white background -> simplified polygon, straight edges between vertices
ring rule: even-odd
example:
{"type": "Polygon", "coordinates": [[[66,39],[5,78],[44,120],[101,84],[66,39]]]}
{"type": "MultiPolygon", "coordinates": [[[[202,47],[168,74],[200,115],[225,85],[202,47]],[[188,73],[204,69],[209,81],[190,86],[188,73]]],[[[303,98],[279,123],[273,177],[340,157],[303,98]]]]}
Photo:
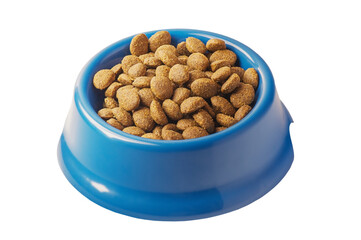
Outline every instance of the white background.
{"type": "Polygon", "coordinates": [[[0,206],[0,239],[279,239],[360,239],[361,204],[360,97],[361,39],[360,35],[361,13],[356,1],[244,1],[125,1],[0,1],[0,65],[1,69],[0,118],[0,185],[1,189],[0,206]],[[108,211],[86,199],[69,184],[58,166],[56,154],[57,145],[72,98],[73,88],[77,75],[85,63],[100,50],[112,43],[133,34],[164,28],[193,28],[217,32],[239,40],[260,54],[269,65],[274,75],[279,94],[296,122],[290,126],[295,154],[294,164],[283,181],[264,197],[244,208],[224,215],[202,220],[182,222],[159,222],[135,219],[108,211]]]}

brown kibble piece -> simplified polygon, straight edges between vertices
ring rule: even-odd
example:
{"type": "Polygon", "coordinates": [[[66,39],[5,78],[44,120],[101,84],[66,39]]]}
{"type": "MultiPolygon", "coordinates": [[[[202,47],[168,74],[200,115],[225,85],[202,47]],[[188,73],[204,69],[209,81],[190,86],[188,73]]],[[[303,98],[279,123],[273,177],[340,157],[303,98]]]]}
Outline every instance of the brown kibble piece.
{"type": "Polygon", "coordinates": [[[225,50],[218,50],[216,51],[210,56],[209,61],[212,63],[218,60],[224,60],[228,61],[231,65],[234,65],[237,59],[237,57],[235,53],[232,51],[227,49],[225,50]]]}
{"type": "Polygon", "coordinates": [[[203,137],[208,135],[208,132],[204,129],[200,127],[194,126],[186,128],[183,132],[182,135],[184,139],[191,139],[196,138],[203,137]]]}
{"type": "Polygon", "coordinates": [[[185,65],[187,65],[188,57],[189,56],[182,55],[180,56],[178,56],[178,60],[180,64],[185,65]]]}
{"type": "Polygon", "coordinates": [[[234,73],[233,73],[222,86],[221,88],[221,92],[224,94],[227,94],[233,92],[236,88],[240,86],[240,78],[238,74],[234,73]]]}
{"type": "Polygon", "coordinates": [[[173,81],[175,83],[181,85],[188,81],[189,79],[189,74],[188,67],[184,65],[178,64],[176,64],[170,69],[169,74],[169,79],[173,81]]]}
{"type": "Polygon", "coordinates": [[[124,127],[120,122],[113,118],[111,118],[105,122],[107,122],[107,123],[116,128],[120,130],[123,130],[124,128],[124,127]]]}
{"type": "Polygon", "coordinates": [[[248,105],[244,105],[240,107],[237,111],[234,116],[235,120],[238,121],[242,120],[251,110],[252,108],[248,105]]]}
{"type": "Polygon", "coordinates": [[[172,97],[173,93],[173,85],[169,78],[161,76],[155,76],[157,77],[153,77],[151,81],[151,89],[153,93],[158,99],[163,100],[167,99],[172,97]]]}
{"type": "Polygon", "coordinates": [[[158,126],[155,127],[152,132],[157,135],[161,138],[162,128],[162,127],[158,125],[158,126]]]}
{"type": "Polygon", "coordinates": [[[211,78],[213,74],[213,72],[211,71],[206,71],[205,73],[206,77],[211,79],[211,78]]]}
{"type": "Polygon", "coordinates": [[[151,116],[156,123],[160,125],[164,125],[168,123],[168,120],[166,114],[165,114],[163,109],[161,105],[157,100],[153,100],[150,105],[150,112],[151,116]]]}
{"type": "Polygon", "coordinates": [[[228,128],[226,127],[216,127],[215,132],[217,133],[226,129],[228,128]]]}
{"type": "Polygon", "coordinates": [[[240,77],[241,81],[242,81],[244,74],[245,70],[243,68],[239,67],[231,67],[231,74],[235,73],[240,77]]]}
{"type": "Polygon", "coordinates": [[[199,70],[204,71],[208,68],[209,64],[209,60],[208,59],[204,54],[198,53],[193,53],[188,57],[187,64],[191,69],[195,69],[199,70]]]}
{"type": "Polygon", "coordinates": [[[226,49],[226,45],[224,41],[220,39],[209,39],[206,44],[206,47],[209,51],[214,52],[218,50],[222,50],[226,49]]]}
{"type": "Polygon", "coordinates": [[[104,108],[108,108],[112,109],[113,108],[118,107],[118,103],[117,102],[114,98],[110,97],[106,97],[104,100],[103,106],[104,108]]]}
{"type": "Polygon", "coordinates": [[[114,115],[114,116],[123,126],[127,127],[133,125],[133,122],[131,114],[123,109],[119,107],[115,108],[113,108],[112,111],[114,115]]]}
{"type": "Polygon", "coordinates": [[[144,60],[149,57],[155,57],[155,56],[154,52],[148,52],[150,53],[143,54],[139,56],[139,58],[144,64],[144,60]]]}
{"type": "Polygon", "coordinates": [[[93,85],[98,89],[102,90],[108,87],[112,83],[115,81],[116,76],[114,72],[112,70],[108,69],[102,69],[95,74],[93,80],[93,85]]]}
{"type": "Polygon", "coordinates": [[[178,104],[173,101],[169,99],[165,99],[162,105],[164,111],[169,118],[175,121],[176,121],[182,118],[183,116],[180,110],[180,108],[178,104]]]}
{"type": "Polygon", "coordinates": [[[231,103],[226,99],[220,96],[215,96],[211,98],[211,102],[214,109],[217,113],[222,113],[231,116],[235,113],[235,110],[231,103]]]}
{"type": "Polygon", "coordinates": [[[151,90],[150,88],[144,88],[139,90],[138,94],[140,98],[141,104],[146,105],[144,106],[150,107],[151,102],[154,100],[154,95],[151,90]]]}
{"type": "Polygon", "coordinates": [[[142,136],[145,134],[144,130],[141,129],[141,128],[134,126],[129,126],[131,127],[127,127],[123,129],[123,132],[137,136],[141,137],[142,136]]]}
{"type": "Polygon", "coordinates": [[[166,130],[170,130],[178,132],[180,130],[175,126],[177,125],[173,123],[170,123],[166,124],[164,127],[163,125],[162,131],[166,130]]]}
{"type": "Polygon", "coordinates": [[[109,108],[102,108],[104,109],[100,109],[98,112],[98,114],[101,118],[105,119],[109,119],[113,117],[113,113],[111,109],[109,108]]]}
{"type": "Polygon", "coordinates": [[[124,73],[123,73],[119,75],[117,81],[121,83],[123,85],[131,85],[133,81],[133,78],[132,78],[128,75],[124,73]]]}
{"type": "Polygon", "coordinates": [[[175,131],[171,130],[163,130],[162,133],[162,139],[165,140],[181,140],[183,139],[182,134],[179,133],[175,131]]]}
{"type": "Polygon", "coordinates": [[[159,47],[163,45],[167,45],[171,43],[171,35],[166,31],[158,31],[149,38],[149,47],[152,52],[155,52],[159,47]]]}
{"type": "Polygon", "coordinates": [[[181,88],[176,88],[174,91],[173,97],[172,100],[179,105],[186,99],[190,96],[191,92],[190,90],[186,88],[180,87],[181,88]]]}
{"type": "Polygon", "coordinates": [[[216,61],[215,61],[210,64],[211,68],[212,71],[214,72],[218,70],[219,68],[226,67],[231,67],[231,65],[229,61],[225,60],[218,60],[216,61]]]}
{"type": "Polygon", "coordinates": [[[208,112],[202,109],[200,109],[197,113],[193,114],[193,118],[198,125],[207,130],[208,133],[213,133],[215,127],[213,119],[208,113],[208,112]]]}
{"type": "Polygon", "coordinates": [[[133,81],[132,85],[138,88],[149,88],[150,86],[150,82],[152,78],[150,77],[144,76],[140,76],[142,77],[138,77],[133,81]]]}
{"type": "Polygon", "coordinates": [[[171,67],[176,64],[179,63],[176,50],[174,46],[170,45],[162,45],[157,49],[154,56],[161,60],[164,64],[170,67],[171,67]]]}
{"type": "Polygon", "coordinates": [[[186,47],[186,42],[182,41],[184,42],[180,42],[177,46],[177,53],[180,55],[184,55],[189,56],[191,54],[186,47]]]}
{"type": "Polygon", "coordinates": [[[188,37],[186,40],[186,46],[187,50],[191,53],[199,53],[204,54],[207,50],[207,49],[204,43],[200,40],[196,38],[192,37],[188,37]]]}
{"type": "Polygon", "coordinates": [[[133,120],[135,125],[140,128],[147,132],[151,131],[154,128],[155,124],[150,114],[150,109],[146,107],[145,107],[138,110],[134,111],[133,116],[133,120]]]}
{"type": "Polygon", "coordinates": [[[124,57],[121,63],[122,64],[122,68],[124,73],[128,74],[128,70],[134,65],[138,63],[142,63],[142,61],[136,56],[132,55],[128,55],[124,57]]]}
{"type": "Polygon", "coordinates": [[[191,85],[191,89],[192,93],[198,96],[205,98],[209,98],[216,95],[218,91],[218,87],[216,83],[212,80],[207,78],[202,78],[195,80],[191,85]]]}
{"type": "Polygon", "coordinates": [[[156,70],[154,69],[147,69],[146,72],[145,76],[149,77],[153,78],[152,77],[156,76],[156,70]]]}
{"type": "Polygon", "coordinates": [[[147,67],[151,68],[155,68],[161,65],[162,65],[162,61],[159,59],[155,57],[149,57],[144,59],[144,63],[147,67]]]}
{"type": "Polygon", "coordinates": [[[134,36],[130,44],[130,51],[132,55],[141,56],[139,55],[146,54],[148,51],[148,39],[146,35],[144,34],[139,34],[135,36],[134,36]]]}
{"type": "Polygon", "coordinates": [[[208,103],[207,101],[205,105],[203,108],[203,109],[209,113],[209,115],[213,116],[211,117],[214,118],[215,118],[216,114],[212,108],[208,103]]]}
{"type": "Polygon", "coordinates": [[[182,102],[180,106],[181,110],[182,113],[185,114],[192,113],[204,107],[206,103],[206,101],[201,97],[189,97],[182,102]]]}
{"type": "Polygon", "coordinates": [[[248,84],[241,83],[239,87],[231,94],[230,99],[231,102],[234,107],[239,108],[243,105],[249,105],[254,101],[255,93],[254,89],[252,85],[248,84]]]}
{"type": "Polygon", "coordinates": [[[170,67],[169,67],[165,65],[160,65],[162,66],[158,66],[156,69],[156,76],[170,77],[169,76],[170,67]]]}
{"type": "Polygon", "coordinates": [[[219,82],[221,83],[225,81],[231,74],[231,70],[230,67],[224,66],[226,67],[222,67],[220,68],[215,72],[214,72],[212,76],[212,80],[216,81],[214,82],[219,82]]]}
{"type": "Polygon", "coordinates": [[[194,126],[198,126],[198,125],[194,119],[181,119],[177,122],[176,126],[178,129],[184,131],[186,128],[194,126]]]}
{"type": "Polygon", "coordinates": [[[131,67],[130,67],[128,71],[128,75],[133,78],[140,77],[140,76],[144,76],[146,72],[146,66],[142,63],[138,63],[136,64],[135,64],[131,67]]]}
{"type": "Polygon", "coordinates": [[[216,119],[217,121],[220,125],[225,127],[229,127],[235,124],[236,122],[237,124],[237,119],[236,121],[233,117],[220,113],[221,114],[217,114],[216,119]]]}
{"type": "Polygon", "coordinates": [[[255,88],[253,89],[257,89],[258,85],[259,79],[257,71],[253,68],[248,68],[244,73],[243,77],[243,81],[244,83],[252,85],[255,88]]]}
{"type": "Polygon", "coordinates": [[[112,97],[114,98],[118,89],[123,85],[117,82],[114,82],[106,89],[105,94],[106,97],[112,97]]]}
{"type": "Polygon", "coordinates": [[[147,133],[141,136],[141,137],[145,138],[158,140],[162,140],[161,136],[158,135],[153,133],[147,133]]]}
{"type": "Polygon", "coordinates": [[[117,77],[121,72],[122,74],[123,69],[122,71],[122,64],[116,64],[116,65],[111,68],[111,69],[116,75],[117,77]]]}
{"type": "Polygon", "coordinates": [[[140,102],[140,100],[137,89],[131,88],[127,88],[125,89],[121,88],[117,90],[117,95],[119,106],[121,107],[127,111],[135,110],[139,106],[140,102]]]}

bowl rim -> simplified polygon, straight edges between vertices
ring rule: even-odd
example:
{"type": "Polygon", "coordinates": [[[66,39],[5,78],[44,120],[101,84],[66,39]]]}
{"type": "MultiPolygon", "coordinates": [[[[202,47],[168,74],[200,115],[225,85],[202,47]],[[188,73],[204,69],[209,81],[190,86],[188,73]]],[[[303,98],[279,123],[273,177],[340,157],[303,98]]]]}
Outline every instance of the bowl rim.
{"type": "Polygon", "coordinates": [[[255,105],[247,116],[232,126],[220,132],[211,134],[207,136],[198,138],[175,141],[176,140],[157,140],[144,138],[125,133],[122,131],[113,127],[100,118],[88,100],[87,95],[87,89],[90,81],[92,81],[91,73],[93,69],[97,67],[97,63],[101,62],[108,54],[128,42],[137,34],[124,38],[104,48],[88,61],[79,74],[75,87],[74,96],[75,103],[79,111],[87,121],[107,136],[111,138],[139,145],[165,147],[169,149],[180,149],[186,147],[190,147],[195,148],[216,143],[219,140],[223,140],[251,126],[260,119],[272,103],[275,95],[275,86],[273,76],[266,62],[253,50],[242,43],[232,38],[216,33],[202,30],[190,29],[161,29],[146,32],[142,32],[147,35],[151,35],[158,31],[168,31],[170,34],[179,32],[189,34],[193,36],[199,36],[209,38],[219,38],[226,42],[227,48],[230,46],[245,55],[253,63],[256,68],[262,82],[262,89],[259,91],[257,100],[255,105]]]}

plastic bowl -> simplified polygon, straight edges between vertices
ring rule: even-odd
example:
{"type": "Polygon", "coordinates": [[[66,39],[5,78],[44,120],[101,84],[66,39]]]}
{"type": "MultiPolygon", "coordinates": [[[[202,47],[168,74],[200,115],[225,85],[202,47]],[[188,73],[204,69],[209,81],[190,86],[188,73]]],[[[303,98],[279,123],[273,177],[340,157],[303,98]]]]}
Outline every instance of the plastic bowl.
{"type": "MultiPolygon", "coordinates": [[[[229,48],[235,52],[243,68],[254,67],[259,74],[260,82],[256,94],[256,103],[251,112],[242,120],[233,126],[221,132],[197,139],[176,141],[151,140],[127,134],[110,126],[97,115],[96,111],[101,108],[103,93],[92,86],[93,75],[100,69],[109,68],[120,62],[123,56],[129,54],[129,45],[132,37],[125,38],[111,45],[100,52],[87,63],[79,75],[75,88],[74,97],[58,147],[58,157],[61,168],[69,182],[80,192],[94,202],[112,211],[139,218],[158,220],[186,220],[203,218],[222,214],[242,207],[256,200],[272,189],[285,176],[293,161],[293,150],[289,132],[289,125],[293,121],[287,110],[278,97],[271,71],[262,58],[244,44],[225,36],[210,32],[188,29],[169,29],[172,39],[172,44],[176,44],[191,36],[199,38],[204,42],[211,38],[223,39],[229,48]]],[[[149,37],[157,31],[144,33],[149,37]]]]}

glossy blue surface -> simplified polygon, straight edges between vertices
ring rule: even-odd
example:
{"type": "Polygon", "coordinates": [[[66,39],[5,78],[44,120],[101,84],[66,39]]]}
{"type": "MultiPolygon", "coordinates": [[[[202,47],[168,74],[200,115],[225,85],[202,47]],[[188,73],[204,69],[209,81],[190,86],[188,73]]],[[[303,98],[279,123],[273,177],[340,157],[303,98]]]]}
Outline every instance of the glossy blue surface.
{"type": "MultiPolygon", "coordinates": [[[[60,166],[70,183],[90,200],[108,209],[134,217],[157,220],[188,220],[214,216],[240,208],[256,200],[268,192],[284,177],[293,162],[293,150],[289,132],[289,125],[293,120],[277,95],[272,74],[266,63],[252,50],[236,40],[210,32],[187,29],[169,29],[174,45],[192,35],[205,42],[210,38],[219,38],[224,40],[229,48],[236,53],[243,68],[254,67],[259,74],[260,83],[256,93],[256,103],[253,109],[244,119],[228,129],[221,132],[197,139],[177,141],[163,141],[142,138],[127,134],[108,125],[95,113],[101,106],[103,93],[92,86],[92,77],[98,70],[111,67],[120,62],[123,56],[129,54],[129,44],[132,37],[121,40],[104,49],[89,61],[80,73],[75,87],[74,98],[58,147],[58,157],[60,166]]],[[[149,37],[156,31],[145,33],[149,37]]]]}

